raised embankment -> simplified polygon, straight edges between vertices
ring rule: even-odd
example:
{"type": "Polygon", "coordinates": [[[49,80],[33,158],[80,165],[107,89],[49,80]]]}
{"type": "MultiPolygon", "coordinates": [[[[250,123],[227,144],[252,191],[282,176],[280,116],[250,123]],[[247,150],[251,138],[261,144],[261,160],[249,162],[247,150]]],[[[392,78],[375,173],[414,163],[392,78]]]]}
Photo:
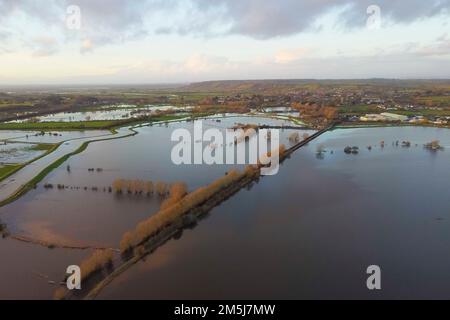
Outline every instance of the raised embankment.
{"type": "Polygon", "coordinates": [[[333,129],[338,123],[337,122],[333,122],[332,124],[327,127],[316,132],[307,138],[290,147],[290,148],[285,151],[285,155],[288,156],[293,153],[293,152],[306,145],[321,135],[328,131],[333,129]]]}

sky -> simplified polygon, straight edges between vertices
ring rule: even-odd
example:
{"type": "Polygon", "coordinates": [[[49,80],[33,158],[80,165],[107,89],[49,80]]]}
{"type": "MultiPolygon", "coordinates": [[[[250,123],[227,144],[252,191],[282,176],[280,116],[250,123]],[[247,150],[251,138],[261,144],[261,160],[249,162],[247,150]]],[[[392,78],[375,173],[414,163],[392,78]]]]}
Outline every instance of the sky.
{"type": "Polygon", "coordinates": [[[0,0],[0,84],[105,84],[180,83],[213,80],[242,79],[319,79],[382,78],[450,78],[450,0],[179,0],[0,0]]]}

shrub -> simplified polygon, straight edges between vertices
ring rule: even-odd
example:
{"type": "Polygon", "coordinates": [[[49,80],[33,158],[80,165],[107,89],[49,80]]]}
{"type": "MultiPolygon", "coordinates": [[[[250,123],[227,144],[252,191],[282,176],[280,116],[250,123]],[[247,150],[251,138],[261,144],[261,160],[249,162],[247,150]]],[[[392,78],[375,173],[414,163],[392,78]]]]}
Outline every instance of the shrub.
{"type": "Polygon", "coordinates": [[[258,161],[258,166],[266,166],[270,164],[271,162],[272,154],[278,154],[279,158],[280,159],[281,159],[286,151],[286,149],[285,145],[281,144],[278,148],[279,149],[275,149],[268,152],[264,155],[262,155],[258,161]]]}
{"type": "Polygon", "coordinates": [[[151,195],[153,192],[153,185],[152,181],[145,181],[144,184],[143,189],[145,194],[147,195],[151,195]]]}
{"type": "Polygon", "coordinates": [[[81,279],[84,280],[96,272],[98,272],[112,263],[113,256],[113,252],[110,248],[106,250],[98,250],[94,251],[92,255],[85,260],[80,264],[81,274],[81,279]]]}
{"type": "Polygon", "coordinates": [[[159,196],[163,197],[167,195],[168,189],[167,184],[161,181],[157,181],[155,187],[156,191],[159,196]]]}
{"type": "Polygon", "coordinates": [[[300,137],[298,132],[294,132],[290,134],[288,138],[291,143],[298,143],[300,141],[300,137]]]}
{"type": "Polygon", "coordinates": [[[118,180],[114,180],[112,184],[112,189],[113,189],[115,193],[123,193],[124,185],[125,185],[125,181],[122,179],[116,179],[118,180]]]}
{"type": "Polygon", "coordinates": [[[134,240],[134,236],[132,232],[128,231],[123,235],[121,240],[119,246],[121,252],[126,252],[133,247],[134,240]]]}
{"type": "Polygon", "coordinates": [[[181,182],[179,182],[172,185],[169,191],[169,198],[164,201],[161,205],[162,210],[171,206],[181,200],[187,193],[187,185],[181,182]]]}
{"type": "Polygon", "coordinates": [[[67,290],[63,287],[59,287],[61,288],[56,289],[53,295],[53,299],[56,300],[62,300],[64,299],[67,292],[67,290]]]}
{"type": "Polygon", "coordinates": [[[135,256],[140,256],[144,255],[145,251],[146,251],[144,247],[145,246],[139,245],[141,246],[136,247],[134,251],[135,256]]]}

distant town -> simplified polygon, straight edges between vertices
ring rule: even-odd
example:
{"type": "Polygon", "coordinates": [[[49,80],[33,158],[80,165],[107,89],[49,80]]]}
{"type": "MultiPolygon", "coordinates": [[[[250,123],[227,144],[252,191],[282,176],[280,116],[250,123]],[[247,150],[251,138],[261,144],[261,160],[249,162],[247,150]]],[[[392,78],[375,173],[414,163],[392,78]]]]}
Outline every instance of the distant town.
{"type": "MultiPolygon", "coordinates": [[[[63,112],[87,112],[101,108],[115,109],[127,104],[145,108],[151,106],[165,107],[156,111],[156,115],[165,116],[172,115],[188,109],[194,114],[239,113],[271,113],[298,118],[313,127],[320,127],[332,120],[353,124],[387,123],[392,125],[396,123],[420,125],[448,126],[450,122],[450,81],[446,80],[281,80],[213,81],[181,85],[159,86],[109,86],[84,88],[75,86],[65,88],[49,87],[8,87],[0,90],[0,120],[4,122],[22,120],[20,129],[28,128],[35,129],[40,126],[32,123],[39,122],[38,117],[63,112]]],[[[149,114],[142,114],[135,110],[131,121],[142,120],[149,114]]],[[[86,116],[83,128],[89,129],[93,119],[86,116]]],[[[122,119],[116,119],[115,125],[130,119],[125,114],[122,119]]],[[[95,126],[106,126],[112,123],[100,123],[96,121],[95,126]]],[[[14,124],[2,123],[9,129],[14,129],[14,124]]]]}

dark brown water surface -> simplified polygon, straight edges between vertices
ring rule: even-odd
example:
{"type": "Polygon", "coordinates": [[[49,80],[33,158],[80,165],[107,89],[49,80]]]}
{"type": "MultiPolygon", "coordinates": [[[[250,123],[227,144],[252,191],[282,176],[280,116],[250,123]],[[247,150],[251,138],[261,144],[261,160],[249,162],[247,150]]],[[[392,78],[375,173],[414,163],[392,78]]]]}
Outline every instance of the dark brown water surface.
{"type": "Polygon", "coordinates": [[[307,147],[298,151],[283,166],[277,176],[264,178],[249,191],[243,191],[217,208],[193,230],[185,231],[181,239],[173,240],[116,280],[99,297],[103,299],[137,298],[142,299],[208,299],[273,298],[278,299],[321,298],[450,298],[450,257],[448,253],[450,246],[450,155],[447,150],[434,154],[422,148],[422,143],[437,138],[446,146],[450,145],[450,136],[447,130],[423,128],[369,129],[339,130],[325,134],[307,147]],[[380,265],[382,272],[382,290],[374,292],[366,288],[366,268],[373,264],[380,265]],[[412,148],[392,147],[392,141],[408,139],[415,143],[412,148]],[[360,145],[360,155],[346,155],[342,149],[347,145],[360,145]],[[317,159],[316,150],[318,145],[322,145],[328,150],[323,159],[317,159]],[[381,139],[387,141],[384,149],[376,146],[381,139]],[[365,149],[368,144],[374,145],[372,152],[365,149]]]}
{"type": "MultiPolygon", "coordinates": [[[[278,175],[263,178],[249,190],[244,190],[215,209],[192,230],[186,230],[180,239],[170,241],[117,279],[100,294],[100,299],[154,299],[177,298],[181,299],[300,298],[450,298],[450,258],[448,254],[450,247],[450,133],[445,129],[407,127],[400,128],[347,129],[330,132],[295,153],[282,166],[278,175]],[[373,264],[380,265],[382,272],[382,290],[377,293],[366,289],[366,268],[373,264]],[[425,150],[421,145],[437,138],[447,149],[434,153],[425,150]],[[346,145],[360,147],[359,155],[347,155],[342,151],[346,145]],[[397,140],[411,140],[411,148],[392,145],[397,140]],[[320,145],[327,151],[320,156],[316,152],[320,145]],[[381,140],[385,140],[385,148],[378,147],[381,140]],[[368,144],[373,146],[372,152],[367,149],[368,144]]],[[[118,197],[108,193],[79,190],[45,190],[42,185],[17,201],[0,209],[0,218],[12,232],[63,242],[117,246],[122,233],[158,210],[160,199],[129,196],[118,197]]],[[[50,174],[43,183],[62,183],[72,186],[108,186],[116,178],[161,180],[169,182],[185,181],[191,190],[207,184],[231,168],[226,166],[174,166],[170,160],[170,143],[165,142],[172,131],[164,127],[140,128],[140,134],[135,137],[96,143],[50,174]],[[90,167],[103,167],[103,172],[87,172],[90,167]],[[65,171],[68,163],[72,172],[65,171]]],[[[36,275],[33,270],[58,278],[68,264],[78,264],[89,251],[52,250],[9,240],[0,240],[0,249],[3,257],[0,269],[0,297],[49,298],[53,287],[36,275]]],[[[183,127],[188,124],[170,125],[183,127]]]]}

